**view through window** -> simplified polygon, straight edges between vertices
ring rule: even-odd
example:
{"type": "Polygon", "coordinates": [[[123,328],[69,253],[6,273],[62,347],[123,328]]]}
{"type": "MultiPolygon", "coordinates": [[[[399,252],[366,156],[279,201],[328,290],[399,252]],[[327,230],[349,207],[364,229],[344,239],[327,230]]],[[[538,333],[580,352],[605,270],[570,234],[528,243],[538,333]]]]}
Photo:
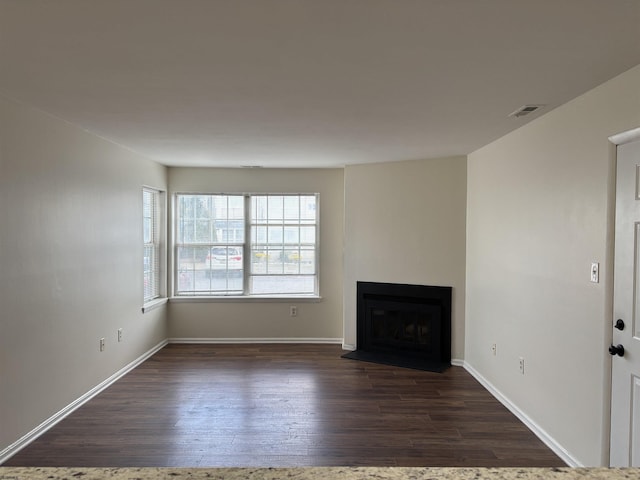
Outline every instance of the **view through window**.
{"type": "Polygon", "coordinates": [[[224,295],[240,296],[316,295],[318,290],[317,272],[318,194],[269,194],[247,195],[197,194],[178,194],[176,198],[175,295],[210,296],[224,295]]]}

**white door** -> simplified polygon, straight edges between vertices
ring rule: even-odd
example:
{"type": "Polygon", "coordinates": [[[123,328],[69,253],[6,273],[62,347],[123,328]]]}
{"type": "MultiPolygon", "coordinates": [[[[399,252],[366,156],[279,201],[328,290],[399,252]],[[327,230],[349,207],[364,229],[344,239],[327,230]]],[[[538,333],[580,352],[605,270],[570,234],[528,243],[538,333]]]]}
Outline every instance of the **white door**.
{"type": "Polygon", "coordinates": [[[640,140],[617,146],[616,210],[615,243],[614,287],[613,343],[610,351],[612,358],[611,436],[610,447],[610,466],[640,466],[640,140]]]}

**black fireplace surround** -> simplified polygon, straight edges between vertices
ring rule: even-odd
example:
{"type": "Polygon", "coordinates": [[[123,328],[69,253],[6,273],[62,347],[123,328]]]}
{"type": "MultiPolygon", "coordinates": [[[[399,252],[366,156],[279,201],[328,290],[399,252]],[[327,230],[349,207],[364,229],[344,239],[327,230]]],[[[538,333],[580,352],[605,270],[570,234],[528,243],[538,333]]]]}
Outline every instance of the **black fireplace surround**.
{"type": "Polygon", "coordinates": [[[443,371],[451,365],[451,317],[452,287],[369,282],[357,282],[357,350],[344,354],[346,358],[439,372],[443,371]]]}

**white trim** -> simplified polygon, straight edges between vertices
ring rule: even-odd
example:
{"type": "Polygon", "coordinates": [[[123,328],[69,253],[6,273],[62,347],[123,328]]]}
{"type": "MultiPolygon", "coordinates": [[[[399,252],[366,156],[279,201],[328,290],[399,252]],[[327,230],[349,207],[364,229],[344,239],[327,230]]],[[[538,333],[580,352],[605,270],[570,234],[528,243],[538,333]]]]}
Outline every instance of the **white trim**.
{"type": "Polygon", "coordinates": [[[585,467],[575,458],[551,436],[528,416],[469,364],[468,362],[464,361],[462,366],[490,393],[523,423],[548,447],[557,455],[570,467],[585,467]]]}
{"type": "Polygon", "coordinates": [[[6,448],[0,451],[0,465],[54,426],[77,409],[86,403],[160,350],[168,344],[167,340],[163,340],[158,344],[90,390],[78,398],[6,448]]]}
{"type": "Polygon", "coordinates": [[[640,140],[640,127],[633,129],[613,135],[608,137],[609,141],[610,141],[616,145],[620,145],[633,142],[633,141],[640,140]]]}
{"type": "Polygon", "coordinates": [[[189,338],[179,337],[177,338],[169,338],[167,343],[176,344],[342,344],[343,338],[255,338],[199,338],[201,337],[189,338]]]}
{"type": "Polygon", "coordinates": [[[313,295],[295,296],[291,295],[275,296],[260,296],[256,295],[238,296],[225,295],[213,296],[198,296],[182,295],[170,297],[169,301],[173,303],[222,303],[226,302],[233,303],[249,303],[253,302],[262,303],[290,303],[294,302],[301,303],[318,303],[322,301],[322,297],[313,295]]]}
{"type": "Polygon", "coordinates": [[[355,351],[357,347],[356,346],[355,344],[347,344],[343,342],[342,345],[342,349],[344,350],[355,351]]]}
{"type": "Polygon", "coordinates": [[[164,305],[168,302],[168,298],[166,297],[160,297],[162,298],[157,298],[150,301],[144,304],[141,309],[143,314],[147,313],[160,307],[164,305]]]}

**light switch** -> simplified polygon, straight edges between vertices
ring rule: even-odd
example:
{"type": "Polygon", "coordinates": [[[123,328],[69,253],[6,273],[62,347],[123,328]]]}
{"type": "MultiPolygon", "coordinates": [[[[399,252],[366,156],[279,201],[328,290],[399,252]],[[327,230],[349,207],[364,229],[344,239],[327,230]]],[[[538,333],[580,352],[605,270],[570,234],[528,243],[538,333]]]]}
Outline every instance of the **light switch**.
{"type": "Polygon", "coordinates": [[[592,263],[591,266],[591,279],[590,281],[594,283],[599,283],[599,263],[592,263]]]}

